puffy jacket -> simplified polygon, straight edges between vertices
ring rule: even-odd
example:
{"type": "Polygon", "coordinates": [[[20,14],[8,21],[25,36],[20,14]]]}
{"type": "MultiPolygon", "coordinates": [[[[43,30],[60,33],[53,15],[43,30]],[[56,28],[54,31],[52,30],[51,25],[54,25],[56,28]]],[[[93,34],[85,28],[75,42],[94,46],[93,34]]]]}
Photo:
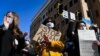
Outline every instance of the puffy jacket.
{"type": "Polygon", "coordinates": [[[50,45],[48,49],[47,45],[42,51],[41,55],[39,56],[63,56],[62,52],[60,51],[63,49],[64,45],[61,41],[50,41],[50,45]]]}

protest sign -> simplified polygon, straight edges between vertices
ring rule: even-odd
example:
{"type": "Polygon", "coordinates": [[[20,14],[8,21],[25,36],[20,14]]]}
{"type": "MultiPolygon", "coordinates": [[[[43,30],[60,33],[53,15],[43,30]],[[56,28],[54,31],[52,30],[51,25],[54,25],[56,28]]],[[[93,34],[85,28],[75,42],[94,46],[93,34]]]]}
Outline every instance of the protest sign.
{"type": "Polygon", "coordinates": [[[96,41],[96,36],[94,30],[78,30],[79,44],[80,56],[99,56],[98,49],[97,45],[93,43],[95,42],[93,41],[96,41]]]}
{"type": "Polygon", "coordinates": [[[33,38],[34,41],[38,42],[42,42],[44,39],[43,35],[46,33],[48,34],[48,39],[51,40],[55,40],[55,41],[59,40],[61,36],[61,32],[56,31],[52,29],[50,29],[46,26],[42,24],[41,24],[38,30],[33,38]]]}

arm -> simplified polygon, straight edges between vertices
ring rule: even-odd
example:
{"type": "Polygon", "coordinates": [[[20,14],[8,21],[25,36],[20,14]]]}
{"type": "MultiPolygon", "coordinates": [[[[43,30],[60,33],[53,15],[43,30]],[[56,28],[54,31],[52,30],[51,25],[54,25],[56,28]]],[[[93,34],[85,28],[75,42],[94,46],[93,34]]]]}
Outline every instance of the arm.
{"type": "Polygon", "coordinates": [[[63,48],[64,47],[64,43],[63,45],[62,41],[53,41],[52,39],[50,42],[47,36],[48,35],[44,35],[44,39],[47,45],[51,46],[49,47],[58,48],[63,48]]]}
{"type": "Polygon", "coordinates": [[[50,41],[51,45],[51,47],[55,47],[60,48],[60,49],[64,47],[64,43],[63,45],[62,41],[50,41]]]}
{"type": "Polygon", "coordinates": [[[0,26],[0,38],[4,33],[3,26],[0,26]]]}

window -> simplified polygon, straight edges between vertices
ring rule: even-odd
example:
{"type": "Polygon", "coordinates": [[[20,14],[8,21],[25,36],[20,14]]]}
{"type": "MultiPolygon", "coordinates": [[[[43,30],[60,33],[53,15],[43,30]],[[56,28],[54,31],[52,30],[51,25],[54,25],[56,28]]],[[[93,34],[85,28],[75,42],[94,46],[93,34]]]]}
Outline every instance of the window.
{"type": "Polygon", "coordinates": [[[54,5],[54,8],[57,8],[58,2],[54,5]]]}
{"type": "Polygon", "coordinates": [[[67,5],[64,7],[64,10],[68,10],[67,5]]]}
{"type": "Polygon", "coordinates": [[[90,13],[91,12],[87,11],[87,16],[90,17],[90,13]]]}
{"type": "Polygon", "coordinates": [[[66,24],[68,24],[69,20],[67,19],[65,19],[66,24]]]}
{"type": "Polygon", "coordinates": [[[46,17],[48,15],[47,11],[46,13],[46,17]]]}
{"type": "Polygon", "coordinates": [[[87,0],[83,0],[86,2],[87,4],[87,0]]]}
{"type": "Polygon", "coordinates": [[[63,26],[65,25],[65,21],[63,20],[61,23],[62,27],[63,26]]]}
{"type": "Polygon", "coordinates": [[[54,19],[56,19],[59,15],[57,12],[54,16],[54,19]]]}
{"type": "Polygon", "coordinates": [[[50,13],[50,10],[47,12],[50,13]]]}
{"type": "Polygon", "coordinates": [[[74,0],[74,3],[77,3],[78,1],[79,0],[74,0]]]}
{"type": "Polygon", "coordinates": [[[61,4],[63,1],[64,0],[60,0],[61,4]]]}
{"type": "Polygon", "coordinates": [[[95,12],[96,17],[99,17],[99,11],[97,9],[95,12]]]}
{"type": "Polygon", "coordinates": [[[43,15],[43,20],[45,17],[45,15],[43,15]]]}
{"type": "Polygon", "coordinates": [[[56,13],[54,16],[55,20],[56,18],[56,13]]]}
{"type": "Polygon", "coordinates": [[[56,13],[56,17],[60,16],[58,15],[60,14],[56,13]]]}
{"type": "Polygon", "coordinates": [[[69,6],[72,7],[73,5],[73,1],[72,0],[69,2],[69,6]]]}
{"type": "Polygon", "coordinates": [[[51,7],[51,12],[53,10],[51,7]]]}
{"type": "Polygon", "coordinates": [[[76,17],[77,20],[81,20],[82,18],[82,13],[79,11],[78,11],[75,13],[76,17]]]}
{"type": "Polygon", "coordinates": [[[63,0],[60,0],[61,3],[63,0]]]}
{"type": "Polygon", "coordinates": [[[97,0],[92,0],[93,3],[97,2],[95,1],[97,0]]]}
{"type": "Polygon", "coordinates": [[[60,15],[63,11],[63,4],[59,5],[59,13],[60,15]]]}
{"type": "Polygon", "coordinates": [[[57,6],[57,4],[55,4],[54,7],[55,9],[57,6]]]}

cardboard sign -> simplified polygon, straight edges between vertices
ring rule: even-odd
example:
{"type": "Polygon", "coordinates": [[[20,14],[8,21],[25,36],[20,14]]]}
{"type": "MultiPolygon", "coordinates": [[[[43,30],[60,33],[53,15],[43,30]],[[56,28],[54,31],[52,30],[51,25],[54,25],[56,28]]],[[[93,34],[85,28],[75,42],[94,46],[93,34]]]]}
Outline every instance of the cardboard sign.
{"type": "Polygon", "coordinates": [[[61,32],[58,32],[52,29],[50,29],[46,26],[42,24],[41,23],[40,27],[37,32],[33,38],[34,41],[38,42],[42,42],[44,39],[43,35],[46,33],[48,34],[48,39],[51,40],[55,40],[55,41],[59,40],[61,36],[61,32]]]}
{"type": "Polygon", "coordinates": [[[98,49],[98,47],[95,43],[94,45],[94,41],[96,41],[96,36],[94,30],[78,30],[79,44],[80,56],[99,56],[98,49]]]}

